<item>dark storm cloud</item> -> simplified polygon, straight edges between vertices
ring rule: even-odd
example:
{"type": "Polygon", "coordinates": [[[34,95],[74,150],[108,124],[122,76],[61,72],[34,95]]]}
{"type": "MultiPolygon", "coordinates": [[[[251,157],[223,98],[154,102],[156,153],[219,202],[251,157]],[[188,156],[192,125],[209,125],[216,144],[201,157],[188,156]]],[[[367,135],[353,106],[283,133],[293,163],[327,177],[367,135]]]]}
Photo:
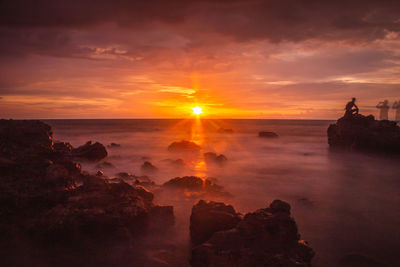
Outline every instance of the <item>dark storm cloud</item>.
{"type": "Polygon", "coordinates": [[[400,28],[400,2],[396,0],[366,0],[332,1],[304,0],[262,1],[258,0],[214,1],[175,0],[171,1],[158,0],[136,1],[121,0],[111,1],[98,0],[64,1],[38,0],[36,1],[6,0],[0,4],[0,25],[8,27],[59,27],[78,28],[110,22],[114,22],[124,27],[134,28],[157,22],[178,25],[191,25],[197,31],[213,32],[232,37],[240,41],[246,41],[254,39],[267,39],[273,42],[288,41],[300,41],[312,38],[356,40],[366,41],[382,38],[389,31],[399,32],[400,28]]]}

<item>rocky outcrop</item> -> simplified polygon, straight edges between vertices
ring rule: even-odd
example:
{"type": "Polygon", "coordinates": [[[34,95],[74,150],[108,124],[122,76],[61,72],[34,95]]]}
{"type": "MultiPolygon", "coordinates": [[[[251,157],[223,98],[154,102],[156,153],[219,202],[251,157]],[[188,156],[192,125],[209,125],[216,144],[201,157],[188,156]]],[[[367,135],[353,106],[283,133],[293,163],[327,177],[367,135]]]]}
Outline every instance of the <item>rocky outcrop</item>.
{"type": "Polygon", "coordinates": [[[106,157],[107,156],[107,152],[105,147],[101,143],[97,142],[93,144],[89,140],[86,144],[74,149],[71,151],[72,155],[74,158],[86,160],[91,161],[98,161],[106,157]]]}
{"type": "Polygon", "coordinates": [[[171,152],[197,152],[201,150],[201,147],[195,143],[190,141],[183,140],[179,142],[174,142],[169,145],[168,147],[168,151],[171,152]]]}
{"type": "MultiPolygon", "coordinates": [[[[153,194],[141,186],[137,185],[130,185],[122,181],[108,182],[103,177],[86,174],[81,171],[80,165],[71,159],[71,147],[66,143],[59,143],[54,147],[50,126],[38,121],[24,121],[0,120],[0,167],[1,171],[0,190],[0,231],[8,234],[0,236],[0,247],[12,250],[13,246],[7,246],[8,242],[18,243],[22,240],[27,240],[36,247],[51,246],[62,246],[73,247],[77,244],[87,244],[92,250],[101,243],[106,244],[110,241],[121,238],[125,240],[138,235],[142,235],[149,231],[170,226],[173,222],[173,210],[171,206],[158,206],[153,201],[153,194]]],[[[105,154],[104,146],[89,143],[75,152],[80,155],[85,155],[92,159],[101,157],[96,155],[105,154]]]]}
{"type": "Polygon", "coordinates": [[[141,169],[141,170],[143,173],[147,173],[149,174],[154,173],[158,171],[158,168],[154,166],[151,162],[147,161],[146,161],[142,164],[141,169]]]}
{"type": "MultiPolygon", "coordinates": [[[[290,215],[290,204],[279,200],[274,200],[269,207],[264,209],[260,209],[254,212],[246,214],[243,219],[230,229],[214,232],[208,240],[192,249],[191,265],[196,267],[199,266],[244,266],[285,266],[290,267],[305,266],[303,267],[311,266],[311,260],[314,255],[313,251],[304,240],[300,240],[300,236],[298,232],[296,223],[290,215]]],[[[202,228],[198,223],[205,225],[223,225],[217,216],[207,216],[207,222],[196,220],[191,221],[191,229],[202,228]]],[[[210,212],[214,209],[213,204],[205,206],[202,202],[201,205],[210,212]]],[[[224,210],[227,206],[222,206],[224,210]]],[[[193,211],[197,210],[193,207],[193,211]]]]}
{"type": "Polygon", "coordinates": [[[231,205],[226,205],[223,203],[211,201],[207,202],[201,199],[197,204],[193,206],[191,215],[190,220],[190,231],[191,241],[193,245],[198,245],[206,241],[211,237],[213,233],[224,230],[228,230],[234,228],[241,219],[241,215],[235,211],[231,205]]]}
{"type": "Polygon", "coordinates": [[[375,120],[372,115],[366,116],[359,114],[345,117],[340,118],[335,124],[331,124],[327,130],[328,138],[328,142],[331,148],[336,148],[354,151],[363,151],[380,152],[394,154],[400,154],[400,127],[394,122],[385,120],[381,121],[375,120]]]}
{"type": "Polygon", "coordinates": [[[275,132],[266,131],[262,131],[258,133],[258,136],[264,138],[275,138],[279,137],[278,134],[274,133],[275,132]]]}
{"type": "Polygon", "coordinates": [[[202,178],[194,176],[186,176],[182,177],[177,177],[170,180],[166,182],[161,186],[166,189],[184,191],[188,191],[200,193],[206,194],[205,193],[209,194],[225,196],[230,196],[230,194],[224,190],[222,186],[218,185],[210,179],[202,178]]]}
{"type": "Polygon", "coordinates": [[[228,159],[223,154],[217,155],[216,153],[212,152],[207,152],[203,154],[205,162],[209,164],[213,164],[224,165],[227,161],[228,159]]]}

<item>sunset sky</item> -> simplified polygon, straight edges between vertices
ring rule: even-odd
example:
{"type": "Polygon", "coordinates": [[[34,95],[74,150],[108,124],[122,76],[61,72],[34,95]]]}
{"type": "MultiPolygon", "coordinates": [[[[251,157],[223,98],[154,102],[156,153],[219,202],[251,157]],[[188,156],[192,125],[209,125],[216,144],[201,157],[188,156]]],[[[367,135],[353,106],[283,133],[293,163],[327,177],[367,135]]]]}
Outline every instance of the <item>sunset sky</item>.
{"type": "Polygon", "coordinates": [[[353,96],[357,97],[361,113],[377,115],[376,104],[387,98],[391,104],[400,97],[400,2],[379,0],[347,1],[295,0],[291,1],[231,0],[200,0],[92,1],[88,0],[74,1],[37,0],[33,1],[6,0],[0,2],[0,118],[183,118],[191,115],[193,106],[202,106],[204,116],[210,118],[269,118],[334,119],[343,114],[344,105],[353,96]]]}

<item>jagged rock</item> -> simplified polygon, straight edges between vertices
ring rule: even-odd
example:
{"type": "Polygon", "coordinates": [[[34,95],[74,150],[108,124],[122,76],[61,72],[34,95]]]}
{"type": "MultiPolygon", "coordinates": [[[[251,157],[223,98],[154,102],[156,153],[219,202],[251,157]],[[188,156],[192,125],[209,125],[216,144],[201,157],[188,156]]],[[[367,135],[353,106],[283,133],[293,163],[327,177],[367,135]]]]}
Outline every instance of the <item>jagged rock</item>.
{"type": "Polygon", "coordinates": [[[116,143],[112,143],[114,142],[110,143],[111,144],[107,145],[107,148],[117,148],[121,147],[121,145],[116,143]]]}
{"type": "Polygon", "coordinates": [[[174,142],[169,145],[168,150],[168,151],[173,152],[197,152],[201,150],[201,147],[195,143],[190,141],[183,140],[179,142],[174,142]]]}
{"type": "Polygon", "coordinates": [[[376,121],[372,115],[366,116],[359,114],[356,115],[344,117],[340,118],[335,124],[331,124],[327,130],[328,136],[328,142],[331,148],[336,148],[354,151],[362,151],[381,152],[393,154],[400,154],[400,128],[395,122],[389,121],[376,121]]]}
{"type": "Polygon", "coordinates": [[[277,134],[273,132],[266,131],[262,131],[258,133],[258,136],[264,138],[275,138],[279,137],[278,134],[277,134]]]}
{"type": "MultiPolygon", "coordinates": [[[[110,183],[100,176],[86,175],[82,172],[80,166],[71,159],[71,154],[66,143],[55,148],[52,141],[51,127],[39,121],[24,121],[0,120],[0,167],[2,171],[0,182],[0,230],[3,234],[0,238],[0,247],[9,249],[15,254],[14,246],[8,246],[9,243],[18,244],[22,247],[28,245],[38,250],[56,246],[67,248],[75,247],[95,249],[100,248],[103,243],[106,248],[116,240],[129,240],[137,235],[142,235],[154,229],[168,227],[173,221],[173,208],[169,206],[158,206],[153,201],[153,194],[139,185],[132,186],[124,182],[110,183]]],[[[106,153],[103,145],[88,144],[71,152],[76,153],[95,158],[106,153]]]]}
{"type": "MultiPolygon", "coordinates": [[[[314,255],[313,250],[309,247],[305,241],[301,240],[294,220],[290,215],[290,205],[284,202],[275,200],[269,208],[261,209],[251,213],[247,213],[241,221],[234,228],[227,230],[214,232],[210,239],[200,245],[196,246],[192,249],[191,265],[196,267],[199,266],[219,266],[223,267],[234,266],[272,266],[276,267],[280,266],[295,267],[302,266],[306,267],[311,266],[311,260],[314,255]]],[[[201,227],[192,225],[190,227],[201,227]]]]}
{"type": "Polygon", "coordinates": [[[241,219],[241,215],[235,211],[231,205],[226,205],[222,203],[212,201],[208,202],[200,200],[197,204],[193,206],[191,215],[190,220],[190,231],[191,241],[193,245],[198,245],[208,240],[212,235],[214,233],[218,231],[227,230],[234,228],[241,219]]]}
{"type": "Polygon", "coordinates": [[[141,169],[141,171],[145,173],[154,173],[158,171],[158,168],[154,166],[151,162],[147,161],[146,161],[142,164],[141,169]]]}
{"type": "Polygon", "coordinates": [[[223,154],[217,155],[216,153],[212,152],[207,152],[203,154],[204,158],[206,162],[206,163],[211,164],[215,163],[214,164],[222,165],[226,163],[228,159],[223,154]]]}
{"type": "Polygon", "coordinates": [[[97,142],[93,144],[91,143],[93,142],[89,141],[84,145],[79,147],[72,150],[72,156],[75,158],[87,160],[92,161],[98,161],[106,157],[107,156],[107,152],[105,147],[101,143],[97,142]]]}

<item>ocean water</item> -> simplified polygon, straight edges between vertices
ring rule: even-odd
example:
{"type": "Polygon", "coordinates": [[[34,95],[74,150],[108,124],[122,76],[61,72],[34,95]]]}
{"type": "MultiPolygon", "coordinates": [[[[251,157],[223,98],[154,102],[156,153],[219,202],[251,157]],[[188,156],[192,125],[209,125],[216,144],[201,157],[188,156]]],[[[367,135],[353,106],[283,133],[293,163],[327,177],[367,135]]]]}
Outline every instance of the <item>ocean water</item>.
{"type": "MultiPolygon", "coordinates": [[[[265,207],[275,199],[281,199],[290,203],[292,207],[292,214],[297,222],[301,238],[307,240],[316,253],[312,263],[316,266],[341,266],[340,259],[350,253],[365,255],[391,266],[400,266],[400,258],[397,254],[400,250],[400,159],[385,156],[337,152],[330,151],[327,142],[326,129],[332,121],[284,120],[133,120],[52,120],[44,121],[52,126],[54,139],[70,142],[74,146],[79,146],[89,140],[98,141],[106,145],[112,142],[120,144],[121,148],[108,148],[109,155],[106,160],[116,167],[104,169],[105,175],[112,177],[119,172],[127,172],[137,175],[142,175],[140,167],[146,159],[159,168],[158,172],[149,177],[159,185],[172,178],[190,175],[212,178],[233,196],[229,197],[206,196],[206,200],[217,200],[233,205],[238,212],[244,213],[265,207]],[[203,161],[202,154],[180,155],[169,153],[167,148],[170,143],[182,140],[194,141],[202,147],[202,152],[215,152],[226,156],[229,160],[224,166],[210,165],[203,161]],[[274,131],[280,136],[276,139],[258,138],[258,131],[274,131]],[[187,165],[183,168],[172,167],[165,159],[183,159],[187,165]],[[219,128],[232,129],[232,133],[218,133],[219,128]]],[[[154,239],[148,240],[148,251],[146,255],[155,261],[166,262],[173,266],[187,266],[190,255],[189,230],[189,218],[192,205],[201,197],[192,196],[188,197],[156,192],[155,201],[161,204],[174,206],[176,218],[175,231],[165,240],[154,239]]],[[[82,169],[93,173],[97,171],[95,164],[82,163],[82,169]]]]}

